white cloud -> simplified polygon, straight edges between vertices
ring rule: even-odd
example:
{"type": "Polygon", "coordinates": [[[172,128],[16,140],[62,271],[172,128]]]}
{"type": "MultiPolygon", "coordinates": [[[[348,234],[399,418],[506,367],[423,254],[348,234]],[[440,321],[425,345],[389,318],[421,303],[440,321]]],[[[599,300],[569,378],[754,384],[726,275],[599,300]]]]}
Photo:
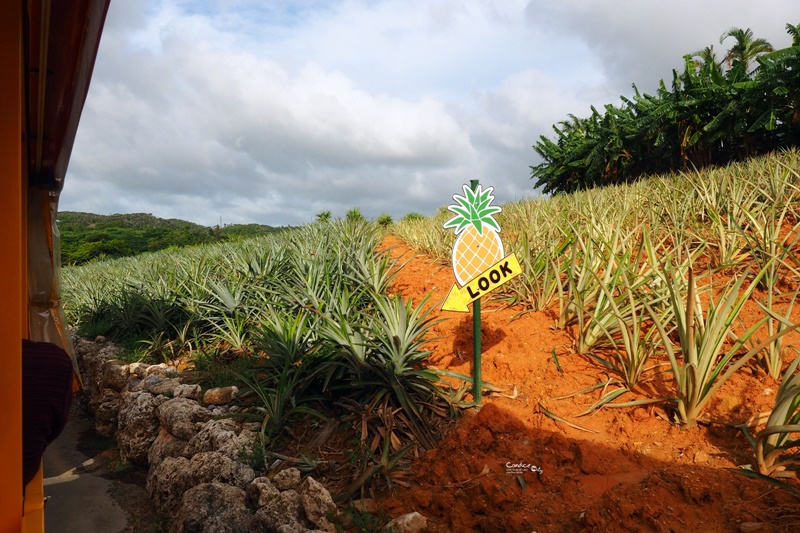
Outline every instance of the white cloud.
{"type": "Polygon", "coordinates": [[[528,167],[538,161],[531,146],[569,113],[585,117],[591,104],[618,103],[619,94],[629,94],[632,81],[647,90],[681,64],[681,54],[715,43],[729,26],[748,26],[780,47],[789,43],[783,28],[793,14],[789,0],[778,1],[768,10],[743,2],[645,2],[630,0],[566,0],[559,2],[512,0],[274,0],[266,3],[254,0],[167,1],[114,0],[111,5],[61,201],[61,209],[104,213],[141,211],[205,223],[257,222],[276,225],[308,223],[322,209],[340,216],[355,206],[371,218],[386,212],[397,218],[411,211],[432,213],[473,177],[493,186],[500,202],[533,192],[528,167]]]}
{"type": "Polygon", "coordinates": [[[746,0],[672,0],[668,2],[633,0],[530,0],[527,9],[528,17],[535,24],[559,33],[566,33],[585,43],[608,74],[610,87],[626,95],[632,94],[631,84],[635,83],[642,89],[653,90],[662,78],[670,82],[672,69],[683,69],[682,56],[712,45],[722,53],[730,44],[719,44],[719,37],[731,27],[751,28],[756,36],[764,37],[779,48],[790,45],[790,40],[785,31],[785,23],[798,23],[797,6],[793,0],[774,0],[768,4],[751,2],[746,0]]]}

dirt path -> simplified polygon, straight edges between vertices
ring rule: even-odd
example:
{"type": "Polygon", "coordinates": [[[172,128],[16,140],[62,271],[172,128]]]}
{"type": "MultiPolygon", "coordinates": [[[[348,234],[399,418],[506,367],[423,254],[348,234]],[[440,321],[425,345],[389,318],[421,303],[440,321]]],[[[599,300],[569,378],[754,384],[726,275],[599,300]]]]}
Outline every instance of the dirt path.
{"type": "Polygon", "coordinates": [[[44,457],[44,493],[48,499],[45,510],[45,524],[47,533],[145,533],[158,531],[158,523],[144,488],[145,472],[122,467],[119,461],[114,440],[100,437],[95,432],[92,421],[84,414],[79,400],[75,402],[66,429],[47,450],[44,457]]]}

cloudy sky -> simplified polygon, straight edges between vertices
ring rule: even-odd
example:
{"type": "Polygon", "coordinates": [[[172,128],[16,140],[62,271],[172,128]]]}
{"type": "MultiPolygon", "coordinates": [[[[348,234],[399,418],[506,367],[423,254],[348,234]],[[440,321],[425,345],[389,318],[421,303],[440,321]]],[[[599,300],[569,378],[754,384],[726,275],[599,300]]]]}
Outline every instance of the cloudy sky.
{"type": "Polygon", "coordinates": [[[473,178],[493,187],[499,202],[535,195],[529,167],[539,162],[531,146],[569,113],[587,117],[590,105],[620,104],[619,95],[632,95],[631,83],[648,93],[682,64],[682,55],[713,44],[721,57],[731,43],[719,44],[719,38],[729,27],[748,27],[780,49],[791,43],[784,24],[800,22],[795,0],[390,0],[112,0],[60,203],[60,209],[104,214],[142,212],[209,225],[253,222],[272,225],[301,225],[328,209],[338,218],[356,206],[370,219],[386,213],[397,219],[410,212],[432,214],[473,178]]]}

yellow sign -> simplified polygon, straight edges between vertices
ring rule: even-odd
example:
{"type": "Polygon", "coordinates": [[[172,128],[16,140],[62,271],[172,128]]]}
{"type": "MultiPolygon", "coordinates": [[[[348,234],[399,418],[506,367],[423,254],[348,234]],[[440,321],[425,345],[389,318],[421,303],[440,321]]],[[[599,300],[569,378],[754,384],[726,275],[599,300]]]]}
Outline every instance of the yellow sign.
{"type": "Polygon", "coordinates": [[[454,283],[443,305],[441,310],[460,312],[469,312],[468,304],[501,286],[523,272],[516,256],[512,253],[496,263],[462,287],[454,283]]]}

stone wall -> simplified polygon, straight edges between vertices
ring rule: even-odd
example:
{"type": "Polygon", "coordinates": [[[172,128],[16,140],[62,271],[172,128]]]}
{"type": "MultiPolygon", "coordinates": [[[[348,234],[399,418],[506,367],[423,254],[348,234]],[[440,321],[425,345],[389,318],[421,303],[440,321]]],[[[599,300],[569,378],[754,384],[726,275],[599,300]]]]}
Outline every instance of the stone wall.
{"type": "Polygon", "coordinates": [[[164,364],[150,365],[119,361],[120,349],[98,337],[95,341],[77,339],[75,345],[82,371],[88,409],[94,415],[97,433],[115,438],[123,460],[148,468],[147,490],[159,513],[169,521],[170,533],[229,532],[271,532],[288,533],[337,531],[329,519],[336,514],[336,506],[326,488],[310,477],[302,479],[298,469],[290,468],[280,471],[271,478],[257,475],[244,458],[257,442],[260,424],[243,422],[228,416],[238,408],[230,403],[238,392],[234,386],[202,391],[199,385],[184,383],[176,370],[164,364]]]}

